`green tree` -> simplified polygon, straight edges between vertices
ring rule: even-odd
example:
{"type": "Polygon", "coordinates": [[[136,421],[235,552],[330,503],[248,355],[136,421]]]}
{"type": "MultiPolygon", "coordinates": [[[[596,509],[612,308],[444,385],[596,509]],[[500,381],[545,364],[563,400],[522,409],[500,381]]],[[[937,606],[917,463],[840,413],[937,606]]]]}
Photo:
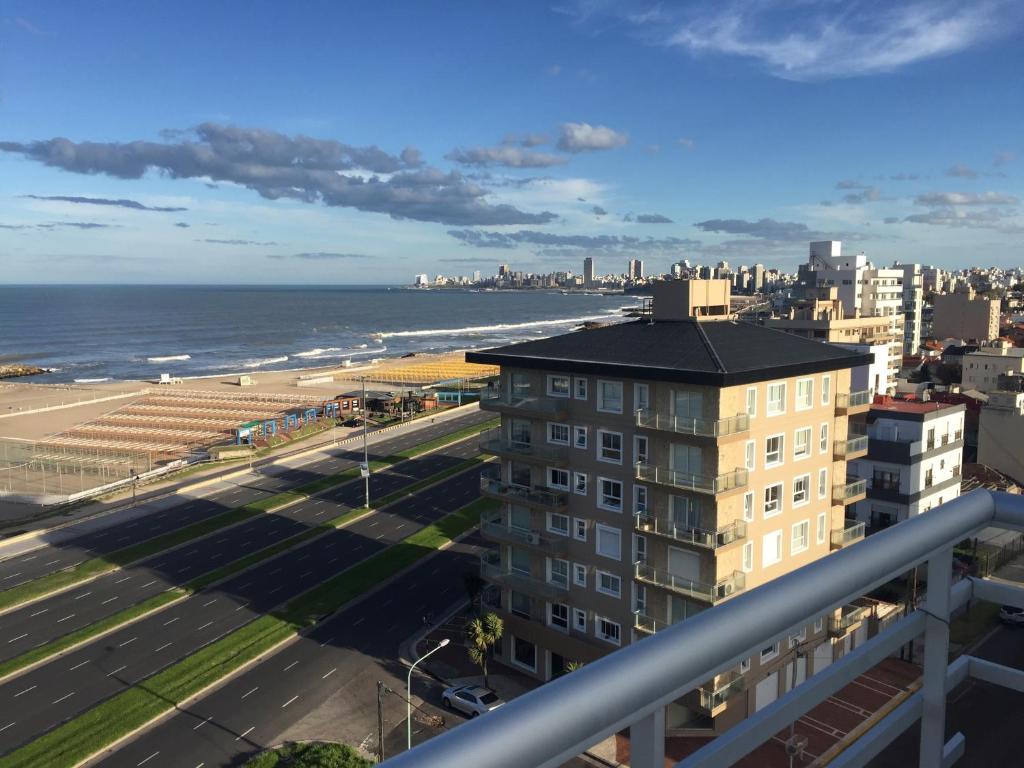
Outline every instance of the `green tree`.
{"type": "Polygon", "coordinates": [[[493,647],[502,636],[504,627],[502,619],[494,613],[490,612],[479,618],[475,618],[468,623],[466,631],[467,637],[470,643],[468,650],[469,656],[472,662],[481,668],[485,688],[489,687],[487,667],[489,659],[493,653],[493,647]]]}

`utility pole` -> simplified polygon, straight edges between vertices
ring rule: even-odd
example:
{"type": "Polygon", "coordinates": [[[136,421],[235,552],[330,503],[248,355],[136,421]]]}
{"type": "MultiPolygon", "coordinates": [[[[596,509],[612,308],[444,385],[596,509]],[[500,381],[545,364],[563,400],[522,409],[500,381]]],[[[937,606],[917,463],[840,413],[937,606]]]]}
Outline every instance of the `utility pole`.
{"type": "Polygon", "coordinates": [[[383,708],[383,697],[385,693],[392,693],[394,692],[383,683],[384,682],[377,680],[377,706],[378,728],[378,763],[383,763],[384,759],[384,731],[383,708]]]}
{"type": "Polygon", "coordinates": [[[368,428],[366,400],[366,382],[365,375],[362,379],[362,399],[361,404],[363,419],[363,438],[364,460],[361,470],[365,484],[365,508],[370,509],[370,493],[369,480],[370,474],[368,458],[368,446],[367,442],[368,428]]]}

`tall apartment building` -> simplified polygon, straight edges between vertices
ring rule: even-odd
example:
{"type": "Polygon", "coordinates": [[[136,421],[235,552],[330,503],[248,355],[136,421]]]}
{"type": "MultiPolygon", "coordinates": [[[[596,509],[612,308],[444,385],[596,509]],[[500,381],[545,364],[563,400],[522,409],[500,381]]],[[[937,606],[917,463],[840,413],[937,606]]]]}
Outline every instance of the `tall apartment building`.
{"type": "Polygon", "coordinates": [[[917,264],[895,264],[894,269],[903,270],[902,287],[904,326],[904,337],[903,354],[908,355],[915,355],[920,350],[924,302],[923,277],[921,266],[917,264]]]}
{"type": "Polygon", "coordinates": [[[628,263],[628,278],[631,280],[639,280],[644,278],[644,264],[642,260],[638,259],[630,259],[628,263]]]}
{"type": "Polygon", "coordinates": [[[583,269],[584,281],[584,287],[592,287],[595,282],[594,261],[592,257],[585,257],[583,269]]]}
{"type": "Polygon", "coordinates": [[[872,405],[867,415],[868,448],[866,456],[851,463],[851,472],[867,481],[867,497],[854,505],[856,518],[874,528],[883,528],[927,511],[960,495],[965,406],[934,402],[887,400],[872,405]]]}
{"type": "MultiPolygon", "coordinates": [[[[500,385],[480,402],[503,417],[500,429],[482,448],[500,458],[500,478],[481,478],[483,495],[503,502],[499,510],[482,521],[481,533],[494,547],[482,560],[486,601],[504,617],[506,630],[498,656],[506,663],[546,681],[563,673],[570,662],[587,662],[846,546],[863,536],[863,524],[847,523],[843,509],[864,496],[865,482],[847,478],[847,460],[865,452],[864,440],[848,435],[849,416],[868,410],[870,392],[850,392],[851,369],[870,362],[863,354],[734,320],[730,313],[728,280],[693,280],[656,284],[650,318],[467,354],[466,361],[501,365],[500,385]]],[[[725,729],[833,661],[866,635],[867,607],[858,604],[820,617],[787,641],[776,643],[667,709],[669,726],[725,729]]]]}
{"type": "Polygon", "coordinates": [[[936,295],[933,300],[932,334],[939,339],[954,338],[966,341],[983,341],[995,339],[999,334],[1000,300],[976,297],[973,288],[968,287],[963,290],[948,294],[936,295]]]}

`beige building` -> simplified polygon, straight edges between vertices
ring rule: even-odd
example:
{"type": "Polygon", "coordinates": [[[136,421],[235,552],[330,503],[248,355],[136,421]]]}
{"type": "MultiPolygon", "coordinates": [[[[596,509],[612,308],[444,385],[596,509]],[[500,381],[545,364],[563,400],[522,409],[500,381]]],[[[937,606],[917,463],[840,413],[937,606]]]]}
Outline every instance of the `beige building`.
{"type": "Polygon", "coordinates": [[[1024,374],[1024,348],[1018,348],[1007,342],[998,342],[990,346],[981,348],[964,356],[962,364],[962,389],[990,392],[998,388],[999,375],[1024,374]]]}
{"type": "MultiPolygon", "coordinates": [[[[482,521],[482,536],[494,545],[482,562],[486,601],[504,616],[506,629],[499,655],[504,662],[544,680],[563,674],[570,662],[588,662],[861,539],[864,525],[846,521],[844,507],[865,497],[865,482],[847,479],[847,460],[867,453],[866,438],[848,435],[848,417],[869,409],[869,392],[850,392],[850,369],[868,362],[863,354],[737,321],[729,314],[727,281],[678,281],[658,287],[650,318],[467,354],[467,361],[501,365],[501,383],[480,404],[503,415],[501,427],[482,447],[500,459],[500,478],[482,478],[483,493],[502,502],[500,510],[482,521]]],[[[767,648],[668,708],[670,728],[722,730],[768,703],[866,638],[876,607],[865,602],[820,617],[797,635],[767,648]]]]}
{"type": "MultiPolygon", "coordinates": [[[[1018,483],[1024,484],[1024,391],[999,390],[991,392],[988,403],[980,410],[978,438],[978,463],[996,470],[1008,476],[1018,483]]],[[[1014,377],[1010,381],[1020,380],[1014,377]]],[[[1024,389],[1018,383],[1018,389],[1024,389]]]]}
{"type": "Polygon", "coordinates": [[[936,295],[933,300],[932,336],[940,339],[953,338],[969,341],[983,341],[995,339],[999,334],[999,315],[1000,303],[998,299],[988,299],[976,297],[973,289],[968,287],[966,291],[940,295],[936,295]]]}

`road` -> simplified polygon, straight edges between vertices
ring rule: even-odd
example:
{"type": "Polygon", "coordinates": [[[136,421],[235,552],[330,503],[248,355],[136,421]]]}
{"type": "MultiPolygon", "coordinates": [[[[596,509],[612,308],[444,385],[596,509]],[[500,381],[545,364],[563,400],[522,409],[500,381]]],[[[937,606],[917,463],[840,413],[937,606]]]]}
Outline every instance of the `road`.
{"type": "MultiPolygon", "coordinates": [[[[957,764],[958,768],[987,768],[1022,765],[1021,748],[1014,735],[1024,720],[1024,694],[986,682],[969,681],[951,692],[947,700],[947,739],[959,730],[966,738],[966,754],[957,764]]],[[[1000,626],[972,655],[1018,669],[1024,669],[1024,627],[1000,626]]],[[[903,768],[917,764],[920,730],[916,724],[892,743],[883,754],[870,763],[871,768],[903,768]]]]}
{"type": "MultiPolygon", "coordinates": [[[[370,556],[479,496],[478,470],[474,469],[456,476],[288,552],[109,635],[0,685],[0,711],[7,715],[0,724],[0,752],[6,753],[101,701],[138,682],[359,561],[370,556]]],[[[291,508],[296,514],[315,505],[323,507],[325,517],[333,517],[362,503],[359,484],[341,488],[335,501],[311,500],[291,508]]],[[[400,468],[374,475],[380,493],[408,482],[400,468]]]]}
{"type": "MultiPolygon", "coordinates": [[[[346,508],[359,507],[364,497],[363,483],[356,483],[327,490],[322,495],[276,512],[260,515],[245,523],[156,555],[130,567],[112,572],[75,588],[32,603],[0,616],[0,661],[15,657],[35,647],[70,633],[221,566],[302,532],[339,514],[338,504],[346,508]]],[[[442,471],[478,454],[477,440],[472,438],[396,466],[390,470],[374,474],[371,485],[372,496],[380,496],[442,471]]]]}
{"type": "MultiPolygon", "coordinates": [[[[295,485],[355,466],[362,461],[361,445],[336,448],[336,458],[312,458],[299,466],[269,463],[258,469],[255,476],[227,490],[203,498],[183,499],[180,505],[100,530],[93,531],[58,544],[45,545],[29,552],[0,561],[0,589],[6,589],[55,571],[78,564],[87,559],[141,542],[205,519],[295,485]]],[[[486,421],[494,416],[480,411],[473,411],[466,415],[407,432],[400,430],[392,437],[379,436],[371,448],[371,459],[382,457],[468,426],[486,421]]]]}

